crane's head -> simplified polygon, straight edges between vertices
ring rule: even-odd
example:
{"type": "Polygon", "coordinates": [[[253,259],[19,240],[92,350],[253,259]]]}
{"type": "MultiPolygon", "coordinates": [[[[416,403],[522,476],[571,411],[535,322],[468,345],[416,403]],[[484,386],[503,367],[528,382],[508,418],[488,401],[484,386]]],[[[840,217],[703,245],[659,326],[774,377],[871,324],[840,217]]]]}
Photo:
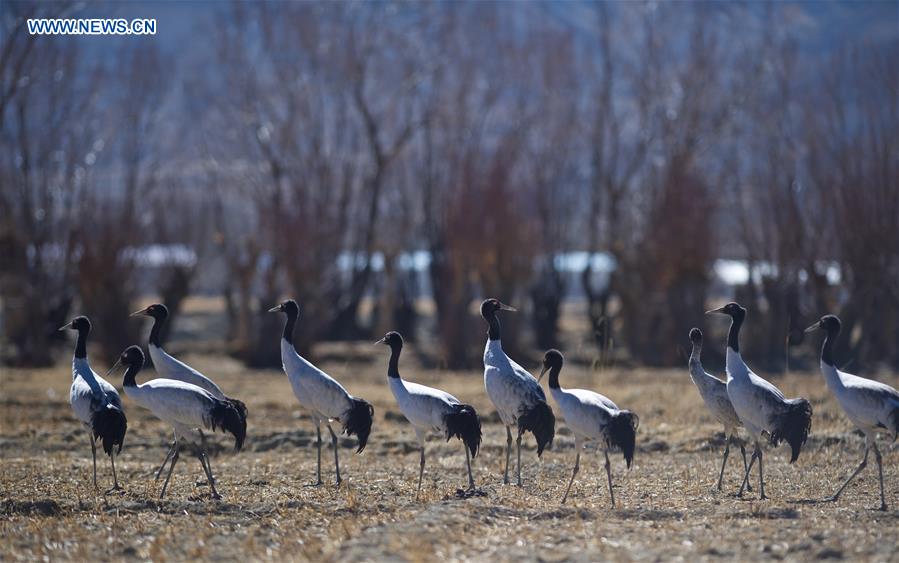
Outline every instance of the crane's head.
{"type": "Polygon", "coordinates": [[[730,302],[724,306],[713,310],[707,311],[706,314],[714,313],[727,315],[736,320],[742,320],[745,316],[747,310],[735,302],[730,302]]]}
{"type": "Polygon", "coordinates": [[[538,377],[538,381],[542,380],[542,378],[546,373],[554,368],[561,369],[564,361],[564,358],[560,351],[555,349],[551,349],[545,352],[543,360],[543,367],[538,377]]]}
{"type": "Polygon", "coordinates": [[[133,345],[125,349],[120,356],[119,361],[122,364],[126,366],[135,366],[142,367],[145,359],[143,352],[139,346],[133,345]]]}
{"type": "Polygon", "coordinates": [[[149,306],[142,310],[134,312],[129,316],[148,316],[161,321],[166,319],[169,314],[167,307],[165,305],[157,303],[149,306]]]}
{"type": "Polygon", "coordinates": [[[824,316],[817,322],[806,329],[805,332],[810,332],[818,329],[823,330],[829,334],[838,334],[841,329],[841,323],[838,317],[834,315],[829,314],[824,316]]]}
{"type": "Polygon", "coordinates": [[[702,344],[703,336],[702,331],[698,328],[695,327],[690,330],[689,335],[691,342],[698,344],[702,344]]]}
{"type": "Polygon", "coordinates": [[[283,312],[289,316],[293,316],[298,315],[299,309],[298,304],[293,299],[289,299],[284,301],[278,305],[268,310],[268,312],[273,313],[283,312]]]}
{"type": "Polygon", "coordinates": [[[402,337],[397,331],[391,331],[386,333],[384,337],[374,344],[384,344],[392,348],[398,347],[402,348],[404,341],[402,337]]]}
{"type": "Polygon", "coordinates": [[[65,330],[74,330],[80,332],[90,332],[92,326],[89,320],[86,316],[78,316],[71,321],[65,325],[59,328],[60,331],[65,330]]]}
{"type": "Polygon", "coordinates": [[[128,367],[136,367],[139,369],[143,367],[145,358],[143,352],[139,346],[131,345],[124,350],[116,361],[108,371],[106,375],[109,375],[121,365],[128,367]]]}
{"type": "Polygon", "coordinates": [[[493,316],[496,312],[501,310],[515,312],[518,310],[505,304],[494,298],[488,298],[482,302],[480,309],[481,314],[486,320],[493,316]]]}

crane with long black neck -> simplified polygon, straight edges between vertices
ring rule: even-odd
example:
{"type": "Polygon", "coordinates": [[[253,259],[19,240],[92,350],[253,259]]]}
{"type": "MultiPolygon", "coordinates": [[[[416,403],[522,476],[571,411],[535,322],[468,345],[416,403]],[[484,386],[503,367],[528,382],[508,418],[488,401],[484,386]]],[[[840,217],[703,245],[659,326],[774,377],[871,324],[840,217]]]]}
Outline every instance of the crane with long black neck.
{"type": "Polygon", "coordinates": [[[79,316],[58,330],[75,330],[78,334],[72,365],[72,384],[70,390],[70,404],[76,417],[88,429],[93,460],[93,485],[97,490],[96,451],[96,441],[100,440],[104,451],[110,458],[114,482],[113,487],[105,493],[122,489],[118,482],[115,461],[116,454],[121,452],[127,428],[127,421],[122,405],[121,399],[115,387],[93,371],[87,357],[87,342],[92,326],[87,317],[79,316]]]}
{"type": "Polygon", "coordinates": [[[475,484],[471,467],[471,457],[476,457],[479,449],[482,435],[480,421],[474,407],[462,403],[454,396],[441,390],[406,381],[401,376],[399,370],[399,358],[404,344],[402,336],[397,332],[391,331],[375,344],[382,343],[390,347],[391,351],[387,372],[388,384],[403,415],[413,426],[421,449],[420,462],[420,469],[416,499],[420,493],[425,463],[425,442],[428,432],[438,432],[444,434],[448,442],[453,437],[457,437],[463,442],[468,473],[469,490],[474,490],[475,484]]]}
{"type": "Polygon", "coordinates": [[[516,311],[493,297],[482,302],[480,310],[482,316],[488,324],[487,341],[484,354],[484,377],[487,394],[496,408],[507,434],[506,459],[503,478],[504,485],[509,483],[508,472],[512,441],[511,427],[517,428],[517,485],[521,487],[521,440],[524,432],[532,432],[537,442],[537,454],[539,458],[547,446],[551,444],[555,433],[555,417],[537,380],[526,370],[507,356],[502,347],[500,325],[497,315],[498,311],[516,311]]]}
{"type": "MultiPolygon", "coordinates": [[[[162,329],[169,317],[169,311],[165,305],[157,303],[133,313],[129,316],[147,316],[154,320],[149,336],[148,349],[150,357],[156,370],[160,377],[192,384],[205,390],[218,399],[232,404],[241,417],[244,426],[246,426],[247,408],[244,402],[227,396],[213,380],[192,367],[168,354],[162,347],[161,334],[162,329]]],[[[156,473],[156,480],[158,480],[167,463],[171,461],[178,441],[176,436],[171,444],[163,463],[156,473]]]]}
{"type": "Polygon", "coordinates": [[[565,359],[558,350],[552,349],[545,353],[541,372],[538,379],[549,373],[548,384],[551,394],[562,412],[566,424],[572,431],[575,437],[576,460],[571,477],[561,502],[565,503],[576,475],[579,470],[580,453],[586,442],[599,441],[604,448],[605,462],[604,467],[607,474],[608,486],[612,507],[615,508],[615,499],[612,485],[611,464],[608,453],[610,448],[618,448],[622,451],[628,470],[632,465],[635,449],[636,432],[639,425],[639,416],[628,410],[621,409],[607,397],[589,390],[562,388],[558,379],[565,359]]]}
{"type": "Polygon", "coordinates": [[[732,318],[728,334],[726,356],[727,392],[735,411],[756,444],[738,494],[741,496],[750,476],[750,472],[755,461],[759,461],[759,499],[767,498],[764,489],[762,436],[767,434],[772,445],[776,446],[783,440],[791,446],[791,464],[797,460],[810,432],[812,412],[812,407],[809,401],[803,398],[789,399],[776,387],[750,370],[741,357],[739,342],[739,333],[746,316],[746,310],[737,303],[731,302],[722,307],[707,312],[707,314],[723,314],[732,318]]]}
{"type": "MultiPolygon", "coordinates": [[[[113,371],[120,365],[126,366],[123,382],[126,395],[143,407],[149,410],[159,419],[171,425],[177,441],[187,441],[193,445],[210,487],[212,498],[217,499],[221,498],[215,486],[215,481],[200,429],[219,430],[233,434],[235,452],[242,448],[246,435],[245,421],[233,404],[219,399],[204,389],[192,384],[176,380],[161,378],[154,379],[142,384],[136,383],[136,376],[144,365],[144,354],[138,346],[129,346],[109,371],[113,371]]],[[[180,456],[177,442],[167,476],[159,498],[164,497],[174,468],[180,456]]]]}
{"type": "MultiPolygon", "coordinates": [[[[691,354],[689,360],[689,369],[691,378],[698,390],[706,406],[715,419],[724,426],[726,445],[717,484],[718,491],[722,489],[724,471],[729,454],[730,445],[735,439],[742,424],[736,413],[728,395],[726,382],[706,372],[701,364],[701,353],[703,338],[701,330],[697,328],[692,328],[689,333],[692,346],[691,354]]],[[[748,467],[746,456],[745,447],[741,441],[739,445],[745,471],[748,467]]],[[[747,490],[751,491],[751,486],[747,482],[747,490]]]]}
{"type": "Polygon", "coordinates": [[[310,412],[316,428],[317,438],[317,480],[313,485],[321,485],[321,423],[324,422],[331,434],[334,453],[336,480],[338,486],[342,481],[339,468],[338,445],[337,436],[331,426],[331,420],[341,422],[344,434],[357,436],[358,442],[356,452],[361,453],[366,446],[371,430],[374,414],[374,407],[363,399],[352,396],[340,383],[298,354],[293,343],[293,336],[300,309],[294,300],[289,299],[268,310],[272,313],[285,313],[286,321],[280,343],[283,367],[295,396],[301,405],[310,412]]]}
{"type": "Polygon", "coordinates": [[[821,350],[820,368],[829,389],[837,399],[840,406],[849,419],[865,435],[865,447],[863,459],[855,470],[828,500],[837,501],[845,488],[867,465],[869,449],[873,449],[878,468],[881,504],[880,509],[887,510],[883,479],[882,456],[876,442],[877,432],[885,432],[891,435],[894,442],[899,434],[899,391],[892,387],[883,383],[844,372],[837,368],[833,358],[833,348],[841,330],[841,322],[836,315],[825,315],[818,322],[807,328],[806,332],[821,330],[825,332],[825,338],[821,350]]]}

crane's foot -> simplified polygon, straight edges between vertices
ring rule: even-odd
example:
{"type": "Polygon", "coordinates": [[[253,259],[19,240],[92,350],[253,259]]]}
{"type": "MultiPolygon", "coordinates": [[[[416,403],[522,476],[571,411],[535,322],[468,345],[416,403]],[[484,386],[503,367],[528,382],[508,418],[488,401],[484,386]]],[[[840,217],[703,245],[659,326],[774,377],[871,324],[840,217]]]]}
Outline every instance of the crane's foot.
{"type": "Polygon", "coordinates": [[[124,494],[125,490],[124,488],[117,484],[112,487],[104,492],[104,495],[110,495],[108,494],[119,492],[120,494],[124,494]]]}
{"type": "Polygon", "coordinates": [[[888,509],[887,504],[884,502],[883,501],[879,509],[881,511],[887,511],[888,509]]]}
{"type": "Polygon", "coordinates": [[[211,499],[217,501],[222,500],[222,496],[216,491],[213,491],[210,496],[211,496],[211,499]]]}
{"type": "Polygon", "coordinates": [[[305,487],[318,487],[322,485],[323,483],[321,479],[320,479],[315,482],[302,485],[305,487]]]}

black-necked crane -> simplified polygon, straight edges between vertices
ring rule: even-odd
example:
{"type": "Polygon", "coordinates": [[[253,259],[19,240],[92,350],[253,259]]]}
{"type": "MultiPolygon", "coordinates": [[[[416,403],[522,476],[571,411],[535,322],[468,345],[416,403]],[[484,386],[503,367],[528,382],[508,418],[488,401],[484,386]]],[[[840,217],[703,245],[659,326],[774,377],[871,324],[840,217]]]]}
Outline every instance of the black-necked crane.
{"type": "Polygon", "coordinates": [[[755,461],[759,461],[759,499],[765,499],[763,472],[763,452],[761,444],[763,433],[767,434],[772,445],[776,446],[783,440],[791,446],[791,464],[797,460],[811,429],[812,407],[809,401],[803,398],[789,399],[776,387],[751,371],[742,359],[739,346],[739,333],[746,316],[746,309],[734,302],[707,312],[727,315],[732,317],[728,335],[726,355],[727,393],[739,418],[755,442],[755,447],[738,494],[742,496],[743,490],[749,479],[750,472],[755,461]]]}
{"type": "Polygon", "coordinates": [[[110,372],[120,365],[126,366],[123,382],[126,395],[141,406],[151,411],[153,415],[172,426],[176,442],[169,469],[160,496],[164,497],[174,468],[179,458],[179,442],[183,440],[192,444],[206,476],[214,499],[222,498],[216,490],[213,474],[200,429],[232,433],[236,452],[242,448],[246,435],[245,421],[233,404],[216,398],[206,390],[195,385],[176,380],[161,378],[153,379],[142,384],[136,383],[136,376],[144,364],[144,354],[138,346],[130,346],[122,353],[110,372]]]}
{"type": "Polygon", "coordinates": [[[612,508],[616,507],[612,485],[611,464],[608,453],[610,448],[620,448],[629,469],[632,465],[635,449],[636,432],[639,425],[639,417],[631,411],[621,409],[607,397],[589,390],[562,388],[558,379],[565,359],[558,350],[552,349],[545,353],[539,380],[548,372],[548,384],[551,394],[562,413],[566,424],[571,430],[575,437],[576,460],[571,477],[562,500],[563,505],[566,501],[573,482],[579,470],[580,453],[586,442],[597,441],[604,447],[605,466],[612,508]]]}
{"type": "Polygon", "coordinates": [[[849,419],[865,435],[865,448],[863,460],[855,470],[829,499],[836,502],[845,488],[867,465],[869,449],[873,449],[878,467],[881,502],[880,510],[887,510],[883,480],[882,456],[876,443],[876,433],[884,431],[892,435],[893,442],[899,435],[899,391],[885,384],[841,371],[836,367],[833,358],[833,347],[841,329],[841,323],[838,317],[831,315],[825,315],[816,323],[808,328],[806,332],[820,329],[826,333],[821,352],[820,368],[828,387],[849,419]]]}
{"type": "Polygon", "coordinates": [[[76,417],[88,429],[93,459],[93,485],[97,489],[96,452],[96,441],[100,439],[104,452],[110,457],[114,482],[113,487],[105,493],[122,489],[117,480],[115,461],[116,454],[121,452],[127,428],[127,421],[119,395],[114,386],[92,370],[87,357],[87,340],[91,330],[91,324],[87,317],[79,316],[58,330],[74,329],[78,333],[72,367],[72,383],[70,391],[70,403],[76,417]]]}
{"type": "MultiPolygon", "coordinates": [[[[717,485],[718,490],[722,490],[723,475],[729,454],[729,449],[736,436],[742,424],[734,409],[728,396],[726,382],[706,372],[703,367],[700,359],[703,339],[702,331],[697,328],[692,328],[689,333],[692,347],[689,363],[690,376],[698,390],[706,406],[714,418],[724,426],[726,445],[717,485]]],[[[741,441],[739,445],[744,465],[744,473],[748,466],[744,444],[741,441]]],[[[747,490],[751,491],[751,487],[747,482],[747,490]]]]}
{"type": "Polygon", "coordinates": [[[374,413],[373,406],[367,401],[350,395],[341,384],[298,354],[293,343],[293,337],[295,326],[299,313],[299,307],[295,301],[289,299],[270,309],[269,312],[283,312],[287,318],[280,343],[283,367],[295,396],[301,405],[310,412],[317,431],[317,481],[313,485],[321,485],[321,422],[325,423],[331,434],[335,460],[336,482],[339,486],[342,480],[339,469],[338,446],[337,436],[331,426],[331,421],[336,420],[342,424],[344,433],[348,435],[356,435],[358,439],[357,453],[361,453],[364,449],[370,434],[374,413]]]}
{"type": "Polygon", "coordinates": [[[463,404],[454,396],[441,390],[406,381],[400,376],[398,362],[404,344],[402,336],[398,332],[391,331],[375,344],[382,343],[390,347],[391,351],[387,373],[389,386],[402,413],[412,425],[421,448],[419,477],[416,498],[420,492],[425,464],[425,444],[427,433],[438,432],[444,434],[447,441],[454,437],[460,438],[465,450],[469,484],[469,491],[475,488],[470,458],[477,455],[481,440],[481,427],[479,418],[475,410],[471,405],[463,404]]]}
{"type": "MultiPolygon", "coordinates": [[[[168,354],[162,347],[160,335],[163,326],[167,320],[169,315],[167,307],[162,304],[153,304],[143,309],[131,314],[131,316],[146,316],[155,319],[149,337],[148,351],[156,371],[162,378],[190,383],[204,389],[216,398],[232,404],[237,410],[243,420],[243,425],[246,426],[247,408],[242,401],[226,396],[220,387],[208,377],[186,364],[168,354]]],[[[162,465],[156,473],[156,479],[158,480],[167,463],[172,459],[177,442],[177,437],[175,437],[162,465]]]]}
{"type": "Polygon", "coordinates": [[[505,305],[496,299],[490,298],[482,302],[480,312],[489,325],[488,336],[483,359],[485,368],[484,374],[486,391],[496,409],[507,432],[506,460],[503,481],[505,485],[509,483],[508,472],[512,440],[511,427],[517,427],[517,485],[521,487],[521,444],[522,434],[527,431],[532,432],[537,442],[537,455],[541,457],[545,447],[553,442],[555,430],[555,418],[543,390],[536,379],[526,370],[507,356],[502,347],[499,321],[497,317],[498,310],[515,311],[512,307],[505,305]]]}

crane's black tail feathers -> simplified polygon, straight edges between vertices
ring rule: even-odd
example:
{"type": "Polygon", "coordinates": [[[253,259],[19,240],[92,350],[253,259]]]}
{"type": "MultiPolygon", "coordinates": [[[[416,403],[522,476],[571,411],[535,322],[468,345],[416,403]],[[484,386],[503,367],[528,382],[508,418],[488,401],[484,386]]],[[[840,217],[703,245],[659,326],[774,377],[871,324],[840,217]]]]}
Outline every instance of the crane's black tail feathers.
{"type": "Polygon", "coordinates": [[[119,408],[111,404],[107,404],[105,407],[97,411],[92,415],[91,422],[92,431],[94,438],[101,439],[103,450],[107,455],[111,454],[114,447],[118,446],[117,453],[121,452],[127,428],[127,420],[123,411],[119,408]]]}
{"type": "Polygon", "coordinates": [[[636,433],[639,426],[639,417],[633,412],[626,410],[621,410],[613,415],[605,431],[605,436],[606,442],[609,447],[616,447],[621,449],[628,468],[630,469],[635,454],[636,433]]]}
{"type": "Polygon", "coordinates": [[[358,445],[356,453],[361,453],[366,446],[370,434],[373,421],[374,409],[370,403],[362,399],[356,398],[351,398],[352,404],[345,417],[344,433],[348,435],[356,435],[358,439],[358,445]]]}
{"type": "Polygon", "coordinates": [[[479,418],[473,406],[462,404],[453,405],[453,411],[444,417],[446,429],[446,438],[448,442],[453,436],[461,439],[470,452],[472,457],[476,457],[479,450],[482,437],[481,427],[479,418]]]}
{"type": "Polygon", "coordinates": [[[792,450],[790,464],[798,459],[802,447],[806,442],[811,428],[812,406],[808,400],[800,398],[787,401],[787,409],[775,418],[773,430],[770,435],[770,443],[776,447],[782,439],[790,445],[792,450]]]}
{"type": "Polygon", "coordinates": [[[554,434],[555,418],[551,408],[545,401],[540,400],[525,408],[517,420],[517,424],[519,432],[528,431],[532,432],[537,442],[537,449],[538,457],[542,456],[544,449],[551,444],[554,438],[554,434]]]}
{"type": "Polygon", "coordinates": [[[220,429],[224,432],[229,432],[234,436],[235,442],[235,451],[240,451],[244,443],[246,436],[246,419],[240,409],[231,402],[227,400],[220,400],[216,399],[209,415],[209,424],[213,431],[220,429]]]}
{"type": "Polygon", "coordinates": [[[246,420],[248,414],[248,410],[244,402],[240,401],[240,400],[228,397],[225,397],[225,401],[229,403],[237,409],[243,419],[246,420]]]}

